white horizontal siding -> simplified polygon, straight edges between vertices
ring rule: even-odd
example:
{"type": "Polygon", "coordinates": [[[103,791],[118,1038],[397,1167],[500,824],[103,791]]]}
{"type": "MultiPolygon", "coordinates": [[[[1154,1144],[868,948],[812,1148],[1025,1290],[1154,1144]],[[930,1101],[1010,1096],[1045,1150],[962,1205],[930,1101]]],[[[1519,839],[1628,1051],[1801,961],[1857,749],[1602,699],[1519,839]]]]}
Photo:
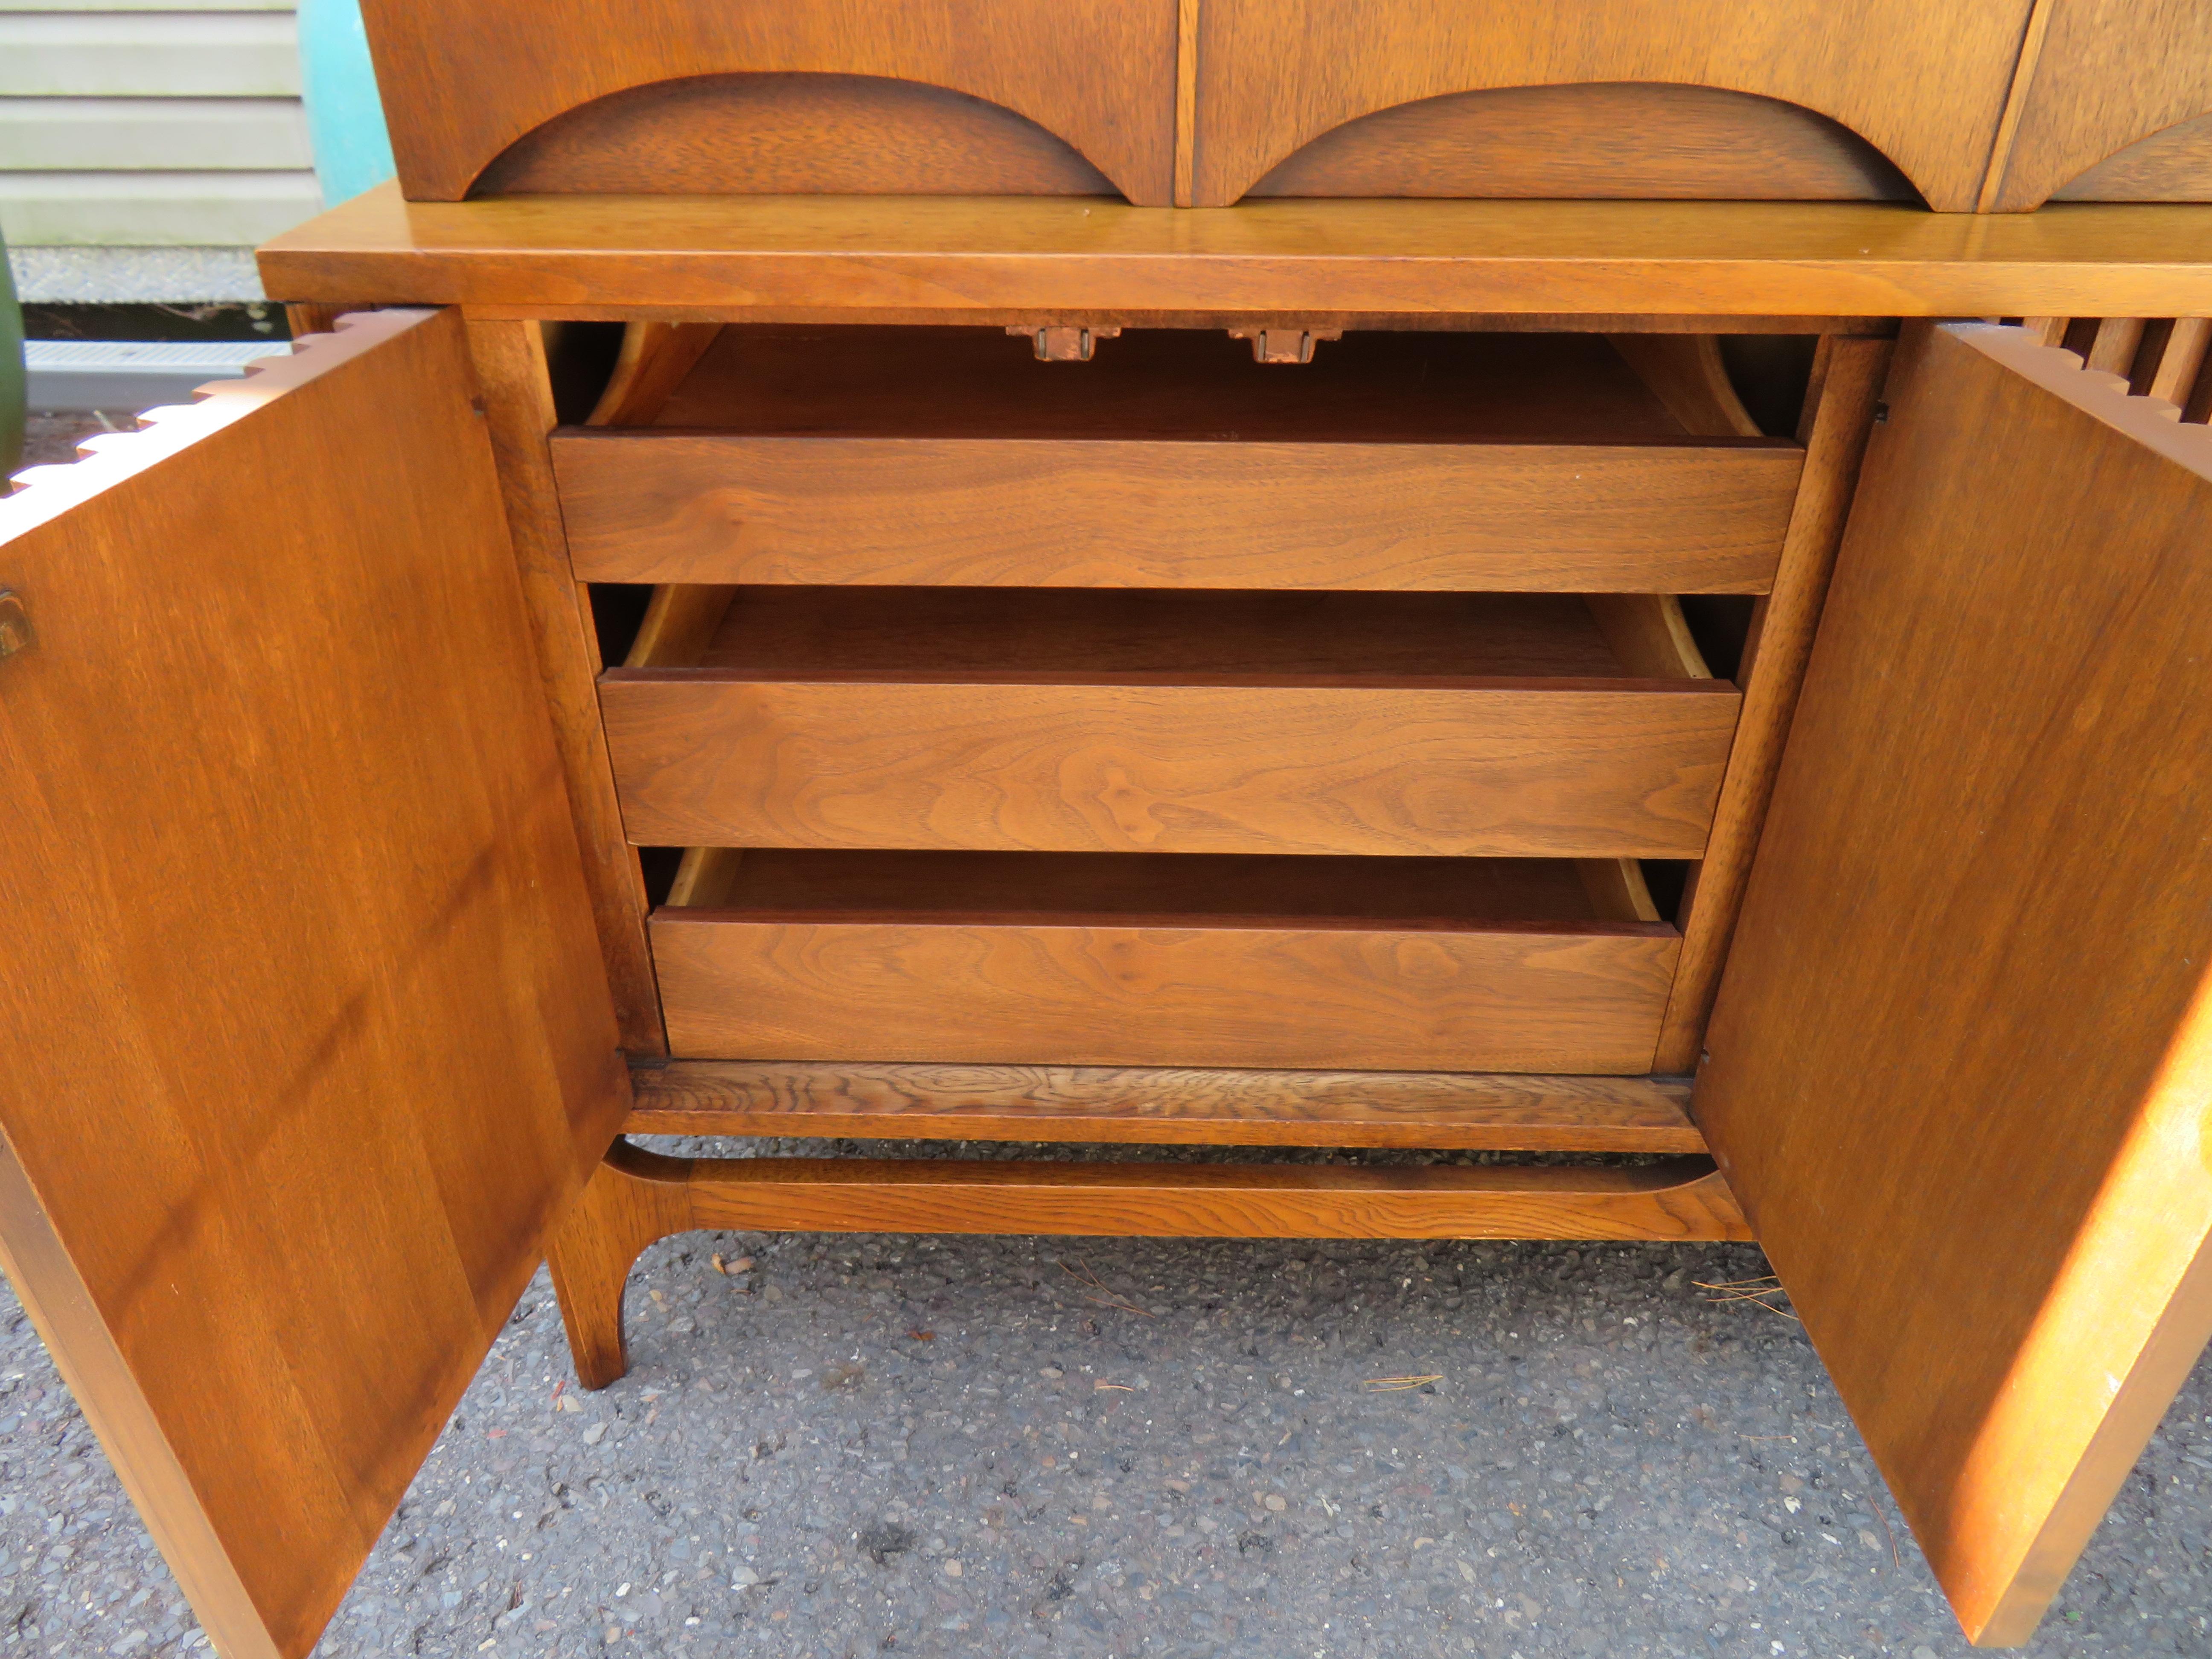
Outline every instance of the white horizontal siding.
{"type": "Polygon", "coordinates": [[[320,210],[319,194],[313,173],[226,171],[157,173],[0,173],[0,225],[11,246],[240,246],[255,244],[300,223],[320,210]]]}
{"type": "Polygon", "coordinates": [[[297,96],[301,84],[295,20],[289,13],[0,13],[0,96],[297,96]]]}
{"type": "MultiPolygon", "coordinates": [[[[211,9],[208,0],[0,0],[0,13],[50,13],[206,12],[211,9]]],[[[227,0],[217,9],[225,12],[295,12],[297,0],[227,0]]]]}
{"type": "Polygon", "coordinates": [[[296,27],[290,0],[232,0],[211,8],[205,0],[0,0],[0,230],[15,246],[239,246],[262,241],[313,215],[321,206],[301,104],[296,27]]]}
{"type": "Polygon", "coordinates": [[[312,168],[313,161],[303,110],[298,100],[282,99],[0,99],[0,166],[11,170],[187,170],[312,168]]]}

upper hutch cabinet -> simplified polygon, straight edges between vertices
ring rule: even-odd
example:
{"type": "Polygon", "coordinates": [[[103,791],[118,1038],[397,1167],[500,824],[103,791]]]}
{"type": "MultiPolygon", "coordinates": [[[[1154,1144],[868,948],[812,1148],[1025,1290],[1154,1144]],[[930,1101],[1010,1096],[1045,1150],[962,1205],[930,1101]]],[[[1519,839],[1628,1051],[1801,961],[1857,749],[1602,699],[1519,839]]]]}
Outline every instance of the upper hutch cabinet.
{"type": "Polygon", "coordinates": [[[368,0],[364,12],[404,195],[434,202],[501,193],[750,193],[1119,194],[1140,205],[1170,202],[1176,127],[1176,0],[556,0],[520,9],[510,0],[455,0],[431,8],[404,0],[368,0]]]}
{"type": "Polygon", "coordinates": [[[1994,0],[1941,6],[1917,0],[1847,0],[1812,7],[1735,0],[1600,0],[1569,8],[1427,0],[1200,0],[1195,34],[1195,127],[1182,199],[1203,206],[1259,196],[1532,197],[1918,200],[1940,211],[2031,210],[2055,193],[2081,200],[2186,199],[2202,191],[2208,134],[2190,119],[2212,108],[2212,15],[2200,7],[2127,5],[2124,0],[1994,0]]]}

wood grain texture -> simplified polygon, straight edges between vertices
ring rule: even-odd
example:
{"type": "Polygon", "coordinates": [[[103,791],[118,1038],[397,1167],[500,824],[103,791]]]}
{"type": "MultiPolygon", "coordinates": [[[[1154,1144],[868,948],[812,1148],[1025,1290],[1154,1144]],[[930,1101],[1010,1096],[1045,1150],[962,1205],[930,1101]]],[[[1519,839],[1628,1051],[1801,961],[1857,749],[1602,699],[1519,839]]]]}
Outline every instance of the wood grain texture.
{"type": "Polygon", "coordinates": [[[1748,1237],[1739,1212],[1707,1159],[1687,1158],[1634,1168],[1489,1167],[1373,1170],[1310,1166],[770,1158],[695,1161],[684,1171],[694,1226],[732,1229],[1194,1237],[1463,1237],[1691,1240],[1748,1237]]]}
{"type": "Polygon", "coordinates": [[[948,678],[1011,684],[1066,681],[1211,684],[1261,678],[1280,684],[1350,684],[1389,679],[1439,683],[1481,678],[1619,678],[1624,671],[1585,596],[1554,593],[1073,588],[813,586],[741,587],[719,630],[698,658],[698,666],[761,679],[948,678]]]}
{"type": "Polygon", "coordinates": [[[1745,697],[1705,855],[1691,874],[1680,909],[1684,945],[1652,1071],[1687,1073],[1697,1063],[1702,1036],[1721,978],[1814,636],[1889,358],[1889,342],[1831,337],[1819,349],[1806,418],[1807,460],[1773,591],[1755,611],[1739,679],[1745,697]]]}
{"type": "Polygon", "coordinates": [[[486,167],[471,193],[933,194],[1112,196],[1115,187],[1068,143],[1009,109],[941,87],[874,76],[810,73],[701,76],[633,88],[573,108],[519,139],[486,167]]]}
{"type": "Polygon", "coordinates": [[[1170,202],[1175,138],[1176,0],[817,0],[810,4],[727,8],[696,0],[451,0],[430,12],[405,0],[367,0],[363,10],[404,188],[413,199],[456,201],[507,147],[553,118],[605,96],[678,78],[752,73],[881,76],[941,87],[1003,106],[1066,142],[1133,201],[1170,202]]]}
{"type": "Polygon", "coordinates": [[[1630,443],[1679,441],[1685,430],[1663,401],[1604,339],[1577,332],[1526,334],[1460,331],[1361,331],[1330,342],[1294,376],[1255,360],[1255,345],[1219,330],[1146,328],[1093,335],[1093,356],[1073,362],[1039,362],[1032,329],[1012,337],[971,327],[735,325],[726,329],[676,390],[657,423],[759,436],[1415,442],[1630,443]]]}
{"type": "Polygon", "coordinates": [[[1759,437],[1761,430],[1745,407],[1729,376],[1717,335],[1619,334],[1609,337],[1609,342],[1689,433],[1708,436],[1759,437]]]}
{"type": "Polygon", "coordinates": [[[2185,206],[2075,204],[2032,215],[1931,214],[1905,204],[1836,203],[1276,200],[1197,213],[1034,198],[551,198],[409,204],[387,185],[266,243],[258,253],[264,289],[297,300],[469,304],[477,314],[1007,324],[1295,320],[1355,327],[1375,315],[1413,320],[1543,315],[1558,326],[1621,327],[1637,318],[1753,317],[1774,328],[1801,318],[2052,314],[2212,315],[2212,222],[2185,206]]]}
{"type": "Polygon", "coordinates": [[[2070,182],[2112,166],[2087,199],[2205,199],[2203,118],[2212,111],[2212,13],[2196,4],[2145,5],[2127,0],[2056,0],[2013,143],[1992,169],[2000,181],[1992,198],[1998,211],[2021,212],[2038,208],[2070,182]],[[2194,173],[2195,195],[2181,194],[2194,173]],[[2130,161],[2124,153],[2141,143],[2143,148],[2130,161]]]}
{"type": "Polygon", "coordinates": [[[9,1054],[0,1203],[8,1268],[215,1642],[228,1655],[306,1655],[537,1266],[544,1229],[594,1165],[628,1106],[627,1085],[563,783],[458,317],[392,312],[362,319],[133,434],[96,440],[92,460],[26,474],[30,488],[0,504],[0,583],[26,596],[39,638],[0,665],[0,1037],[9,1054]],[[285,480],[282,501],[238,486],[247,477],[285,480]]]}
{"type": "Polygon", "coordinates": [[[1722,682],[1578,682],[1433,689],[1416,684],[963,684],[905,678],[854,684],[623,671],[605,677],[600,693],[628,834],[640,844],[1218,853],[1694,857],[1703,851],[1740,699],[1722,682]]]}
{"type": "Polygon", "coordinates": [[[726,1160],[670,1158],[618,1141],[556,1241],[556,1273],[580,1377],[587,1388],[606,1387],[625,1369],[621,1297],[629,1264],[655,1237],[695,1229],[1085,1236],[1537,1238],[1682,1241],[1749,1238],[1742,1213],[1709,1158],[1687,1157],[1638,1168],[1439,1168],[1376,1170],[1276,1165],[1130,1164],[758,1158],[726,1160]]]}
{"type": "MultiPolygon", "coordinates": [[[[600,692],[631,839],[647,844],[1222,852],[1477,853],[1557,856],[1701,848],[1735,714],[1732,687],[1684,678],[1679,660],[1646,664],[1644,678],[1627,678],[1585,599],[1566,595],[765,587],[729,590],[672,587],[665,593],[708,596],[728,612],[692,672],[606,674],[600,692]]],[[[1608,595],[1613,609],[1674,607],[1670,598],[1608,595]]]]}
{"type": "Polygon", "coordinates": [[[2148,363],[2139,359],[2130,377],[2131,391],[2168,403],[2185,413],[2208,358],[2208,346],[2212,346],[2212,319],[2182,318],[2164,320],[2148,363]]]}
{"type": "Polygon", "coordinates": [[[556,441],[556,462],[579,573],[592,580],[1547,591],[1762,592],[1770,583],[1802,457],[1789,446],[1567,446],[753,437],[687,433],[635,436],[573,434],[556,441]]]}
{"type": "Polygon", "coordinates": [[[542,691],[550,708],[624,1049],[648,1056],[667,1052],[644,929],[647,902],[637,858],[625,842],[593,685],[600,664],[586,597],[572,571],[547,449],[547,435],[556,422],[542,335],[532,323],[491,320],[466,325],[476,386],[496,459],[506,519],[535,641],[542,691]]]}
{"type": "Polygon", "coordinates": [[[1194,199],[1201,205],[1234,202],[1284,158],[1346,122],[1410,101],[1481,89],[1576,82],[1683,82],[1757,94],[1805,106],[1844,125],[1896,164],[1934,208],[1952,212],[1972,210],[2011,82],[2029,0],[1989,5],[1929,5],[1909,0],[1843,0],[1810,13],[1792,5],[1697,0],[1616,0],[1573,9],[1441,8],[1405,0],[1209,0],[1201,10],[1194,199]]]}
{"type": "Polygon", "coordinates": [[[1871,448],[1711,1034],[1695,1112],[1971,1638],[2000,1646],[2026,1640],[2212,1329],[2212,1185],[2202,1144],[2212,1060],[2212,863],[2203,828],[2212,810],[2212,705],[2195,693],[2212,612],[2202,551],[2212,494],[2212,438],[2021,331],[1964,325],[1907,331],[1871,448]]]}
{"type": "Polygon", "coordinates": [[[696,845],[685,848],[665,901],[670,906],[714,908],[724,904],[732,889],[744,855],[744,848],[696,845]]]}
{"type": "Polygon", "coordinates": [[[813,854],[752,851],[724,908],[656,911],[652,934],[674,1051],[681,1057],[1630,1073],[1646,1069],[1678,946],[1670,927],[1587,921],[1590,908],[1571,862],[1107,854],[813,854]]]}
{"type": "Polygon", "coordinates": [[[1640,678],[1707,680],[1712,674],[1691,631],[1680,599],[1673,594],[1584,594],[1584,603],[1605,638],[1608,648],[1626,673],[1640,678]]]}
{"type": "Polygon", "coordinates": [[[1615,82],[1525,86],[1449,94],[1384,108],[1330,129],[1275,165],[1245,192],[1249,197],[1522,198],[1557,198],[1918,201],[1912,185],[1875,148],[1839,124],[1794,104],[1708,87],[1615,82]]]}
{"type": "Polygon", "coordinates": [[[659,1238],[691,1228],[689,1196],[678,1184],[649,1178],[662,1160],[617,1139],[578,1200],[547,1239],[546,1258],[579,1380],[586,1389],[601,1390],[626,1374],[628,1364],[623,1319],[624,1292],[630,1269],[641,1249],[659,1238]]]}
{"type": "Polygon", "coordinates": [[[656,587],[623,665],[630,669],[695,666],[720,627],[738,590],[728,585],[665,585],[656,587]]]}
{"type": "Polygon", "coordinates": [[[1322,1072],[1045,1066],[927,1066],[680,1060],[634,1068],[629,1133],[1383,1147],[1698,1153],[1706,1148],[1686,1113],[1687,1084],[1638,1078],[1374,1072],[1322,1072]]]}
{"type": "Polygon", "coordinates": [[[650,424],[721,331],[719,325],[637,322],[627,325],[613,371],[586,422],[586,425],[618,427],[650,424]]]}
{"type": "Polygon", "coordinates": [[[2051,201],[2199,203],[2212,199],[2212,113],[2176,123],[2134,142],[2051,191],[2051,201]]]}
{"type": "Polygon", "coordinates": [[[1578,859],[1575,863],[1596,919],[1623,921],[1655,922],[1662,920],[1638,860],[1630,857],[1578,859]]]}

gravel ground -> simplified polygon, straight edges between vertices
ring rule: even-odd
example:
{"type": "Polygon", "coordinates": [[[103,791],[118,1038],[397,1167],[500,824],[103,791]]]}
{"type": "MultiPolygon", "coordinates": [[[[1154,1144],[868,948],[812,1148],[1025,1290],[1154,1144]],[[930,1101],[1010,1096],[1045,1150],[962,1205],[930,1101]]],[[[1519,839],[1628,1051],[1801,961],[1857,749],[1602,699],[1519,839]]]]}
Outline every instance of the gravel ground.
{"type": "MultiPolygon", "coordinates": [[[[528,1292],[319,1650],[322,1655],[887,1655],[1484,1656],[1697,1655],[1930,1659],[1968,1652],[1799,1327],[1786,1316],[1700,1288],[1762,1273],[1755,1248],[1375,1243],[1100,1241],[692,1234],[649,1249],[631,1283],[632,1373],[603,1395],[578,1395],[546,1280],[528,1292]]],[[[0,1306],[0,1651],[75,1656],[190,1652],[203,1639],[12,1297],[0,1306]]],[[[2045,1656],[2212,1654],[2206,1479],[2212,1469],[2212,1371],[2199,1370],[2029,1651],[2045,1656]]]]}
{"type": "Polygon", "coordinates": [[[73,411],[58,412],[32,410],[27,415],[24,453],[20,465],[24,468],[36,465],[71,464],[79,459],[76,446],[84,438],[106,431],[129,431],[137,429],[135,414],[116,411],[88,414],[73,411]]]}
{"type": "Polygon", "coordinates": [[[206,246],[153,247],[12,246],[7,252],[19,298],[23,303],[53,302],[93,303],[248,301],[265,299],[251,247],[206,246]]]}

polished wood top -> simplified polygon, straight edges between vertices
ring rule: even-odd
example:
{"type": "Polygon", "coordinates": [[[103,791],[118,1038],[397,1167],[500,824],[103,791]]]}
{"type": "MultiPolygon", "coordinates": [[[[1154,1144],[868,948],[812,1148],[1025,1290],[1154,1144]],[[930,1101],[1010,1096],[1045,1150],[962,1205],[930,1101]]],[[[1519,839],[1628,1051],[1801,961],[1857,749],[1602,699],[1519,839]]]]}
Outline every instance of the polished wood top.
{"type": "Polygon", "coordinates": [[[1777,317],[1948,315],[2198,315],[2212,313],[2212,206],[2058,204],[2027,216],[1940,215],[1899,204],[1594,201],[1269,200],[1218,209],[1140,208],[1102,198],[550,197],[406,204],[388,184],[274,240],[259,252],[263,281],[272,297],[338,303],[462,303],[485,315],[730,317],[975,322],[1048,317],[1293,315],[1424,320],[1449,314],[1777,317]]]}

